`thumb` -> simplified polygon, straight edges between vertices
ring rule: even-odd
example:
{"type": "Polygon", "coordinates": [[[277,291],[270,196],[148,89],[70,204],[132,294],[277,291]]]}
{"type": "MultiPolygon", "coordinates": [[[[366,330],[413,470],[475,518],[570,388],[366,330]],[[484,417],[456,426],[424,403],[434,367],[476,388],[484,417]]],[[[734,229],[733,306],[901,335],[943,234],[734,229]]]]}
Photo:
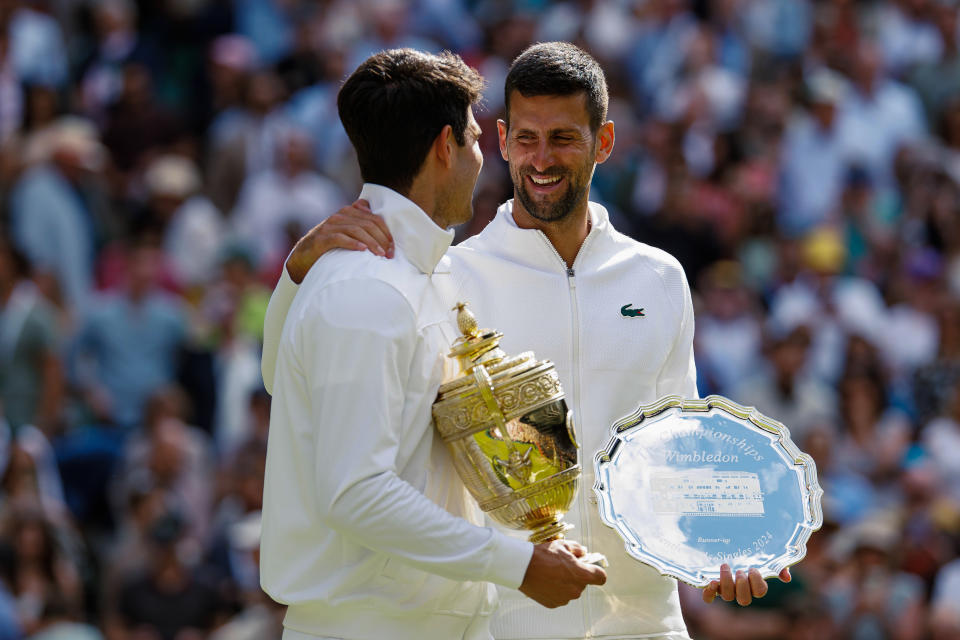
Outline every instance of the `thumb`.
{"type": "Polygon", "coordinates": [[[707,603],[712,603],[718,594],[720,586],[719,581],[713,580],[703,591],[703,601],[707,603]]]}
{"type": "Polygon", "coordinates": [[[601,585],[605,584],[607,577],[606,572],[600,567],[596,565],[582,563],[578,561],[577,563],[579,574],[586,584],[601,585]]]}

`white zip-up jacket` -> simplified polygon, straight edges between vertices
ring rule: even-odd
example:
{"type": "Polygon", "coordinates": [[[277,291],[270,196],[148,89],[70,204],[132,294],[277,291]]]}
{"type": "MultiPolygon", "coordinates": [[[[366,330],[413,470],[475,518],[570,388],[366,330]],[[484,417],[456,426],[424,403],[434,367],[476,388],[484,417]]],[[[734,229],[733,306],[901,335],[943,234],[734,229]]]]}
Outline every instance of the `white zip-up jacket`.
{"type": "Polygon", "coordinates": [[[296,292],[274,344],[276,364],[271,370],[273,398],[264,491],[261,578],[263,589],[276,600],[289,605],[284,624],[294,637],[328,637],[360,640],[487,639],[497,594],[491,582],[516,589],[521,584],[534,546],[482,525],[482,516],[457,475],[447,451],[431,427],[431,408],[439,386],[452,371],[445,356],[457,334],[436,281],[449,280],[449,269],[434,273],[452,238],[411,201],[384,187],[366,185],[361,194],[386,221],[398,249],[393,261],[360,252],[334,251],[318,260],[296,292]]]}
{"type": "MultiPolygon", "coordinates": [[[[468,300],[482,327],[503,331],[502,347],[510,354],[532,349],[538,357],[553,360],[574,414],[584,474],[577,500],[565,520],[576,527],[568,536],[605,555],[611,561],[605,586],[587,588],[579,600],[550,611],[510,590],[501,589],[501,603],[492,626],[497,639],[652,638],[676,640],[688,638],[680,609],[676,582],[629,557],[619,536],[600,521],[593,492],[593,454],[607,443],[610,425],[639,406],[670,394],[697,397],[693,348],[694,318],[689,288],[680,264],[668,253],[635,241],[613,229],[603,206],[590,202],[591,229],[570,270],[542,232],[519,228],[512,218],[512,201],[505,203],[484,231],[448,251],[454,284],[447,301],[468,300]]],[[[267,315],[263,362],[265,383],[270,390],[272,337],[296,286],[285,273],[273,296],[267,315]]]]}

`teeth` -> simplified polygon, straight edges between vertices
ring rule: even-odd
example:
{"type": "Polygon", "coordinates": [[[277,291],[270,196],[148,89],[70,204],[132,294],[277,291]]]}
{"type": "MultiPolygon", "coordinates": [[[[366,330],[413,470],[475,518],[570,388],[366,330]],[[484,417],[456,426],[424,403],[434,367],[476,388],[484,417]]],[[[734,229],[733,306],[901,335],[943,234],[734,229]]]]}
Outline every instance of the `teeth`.
{"type": "Polygon", "coordinates": [[[533,182],[539,185],[545,185],[552,184],[558,181],[561,177],[557,176],[549,178],[539,178],[532,176],[530,176],[533,182]]]}

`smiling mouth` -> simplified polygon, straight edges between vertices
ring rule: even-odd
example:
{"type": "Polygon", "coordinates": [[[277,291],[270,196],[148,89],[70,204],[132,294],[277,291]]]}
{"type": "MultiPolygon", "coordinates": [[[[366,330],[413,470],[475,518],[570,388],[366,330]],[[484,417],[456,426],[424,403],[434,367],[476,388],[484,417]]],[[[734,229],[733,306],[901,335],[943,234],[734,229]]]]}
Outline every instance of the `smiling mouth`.
{"type": "Polygon", "coordinates": [[[555,176],[540,178],[542,177],[536,177],[531,175],[530,178],[536,185],[546,186],[558,183],[562,176],[555,176]]]}

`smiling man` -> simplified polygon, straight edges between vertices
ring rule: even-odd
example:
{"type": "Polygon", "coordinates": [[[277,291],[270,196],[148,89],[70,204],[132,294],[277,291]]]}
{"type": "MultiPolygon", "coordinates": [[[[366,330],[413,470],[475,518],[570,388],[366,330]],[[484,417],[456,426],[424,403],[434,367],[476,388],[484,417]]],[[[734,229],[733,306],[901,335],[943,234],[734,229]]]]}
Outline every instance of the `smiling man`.
{"type": "MultiPolygon", "coordinates": [[[[592,492],[593,468],[589,456],[606,444],[609,426],[618,418],[665,395],[697,396],[693,349],[694,319],[689,287],[680,264],[666,253],[613,230],[605,208],[588,200],[594,166],[607,160],[615,143],[614,124],[607,120],[607,86],[598,62],[571,43],[540,43],[527,49],[513,62],[505,82],[506,118],[498,124],[500,151],[509,166],[515,194],[481,233],[450,249],[450,272],[455,285],[448,293],[446,302],[469,301],[481,325],[503,331],[502,347],[508,352],[530,350],[553,361],[570,400],[582,449],[583,487],[565,520],[576,526],[571,536],[610,559],[609,579],[603,587],[587,589],[579,600],[548,612],[505,588],[492,630],[497,639],[651,638],[679,640],[689,639],[681,613],[676,581],[630,558],[619,536],[600,521],[592,492]]],[[[268,310],[262,370],[268,390],[272,385],[276,334],[298,281],[309,270],[316,257],[332,247],[366,249],[389,257],[391,240],[378,217],[354,206],[339,212],[302,239],[292,254],[268,310]]],[[[758,571],[732,576],[726,571],[723,581],[705,589],[705,600],[717,595],[746,604],[767,591],[758,571]]]]}

